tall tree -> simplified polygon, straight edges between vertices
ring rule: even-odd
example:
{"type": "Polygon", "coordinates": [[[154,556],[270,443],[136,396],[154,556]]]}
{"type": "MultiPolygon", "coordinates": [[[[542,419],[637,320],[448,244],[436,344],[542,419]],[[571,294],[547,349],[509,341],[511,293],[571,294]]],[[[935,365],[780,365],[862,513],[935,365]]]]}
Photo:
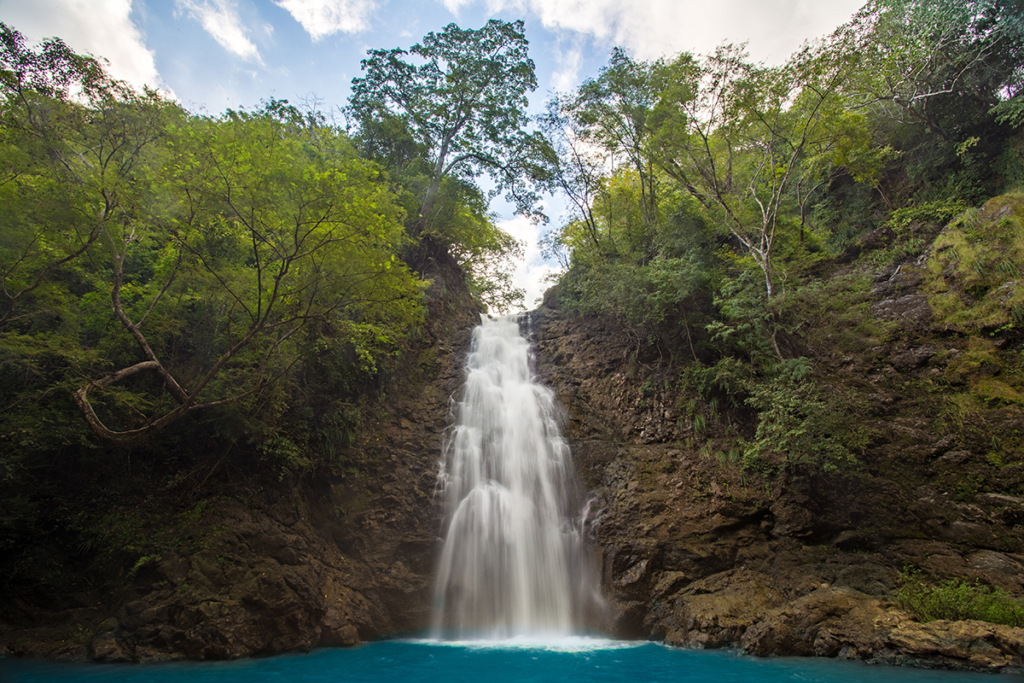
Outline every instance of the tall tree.
{"type": "Polygon", "coordinates": [[[597,78],[589,79],[580,86],[575,97],[567,109],[567,114],[576,121],[582,140],[605,150],[613,159],[625,164],[636,173],[640,183],[641,209],[645,222],[651,224],[657,220],[657,177],[650,147],[650,115],[658,99],[661,88],[656,77],[658,65],[633,60],[620,48],[615,48],[611,54],[608,66],[604,67],[597,78]]]}
{"type": "Polygon", "coordinates": [[[639,200],[637,205],[643,229],[653,232],[658,221],[658,172],[652,155],[650,117],[662,88],[657,78],[659,63],[652,64],[633,60],[620,48],[615,48],[597,78],[586,80],[575,92],[557,95],[549,101],[539,123],[545,138],[540,154],[537,177],[546,190],[562,192],[571,202],[573,211],[568,223],[546,239],[551,254],[557,254],[557,242],[573,242],[571,233],[580,232],[594,247],[598,254],[616,251],[616,233],[623,228],[613,218],[614,211],[600,217],[598,207],[612,209],[611,187],[616,186],[621,190],[626,179],[636,188],[639,200]]]}
{"type": "Polygon", "coordinates": [[[360,364],[370,365],[421,316],[420,285],[398,257],[406,240],[401,211],[377,166],[358,158],[343,132],[278,101],[255,113],[231,112],[217,118],[192,116],[151,92],[138,93],[108,77],[94,60],[74,54],[57,40],[29,49],[19,33],[0,25],[0,326],[0,353],[7,367],[18,365],[24,377],[41,376],[36,359],[47,358],[50,378],[70,390],[91,431],[107,441],[128,442],[144,437],[197,410],[241,402],[263,394],[288,371],[301,354],[300,333],[319,323],[340,331],[335,341],[351,344],[360,364]]]}
{"type": "Polygon", "coordinates": [[[452,23],[438,33],[431,32],[407,51],[399,48],[370,50],[362,65],[365,76],[353,80],[349,110],[364,132],[393,128],[396,117],[428,157],[431,177],[422,197],[418,230],[422,231],[431,222],[441,183],[450,176],[469,181],[483,173],[490,175],[499,191],[504,191],[521,212],[531,212],[537,200],[522,172],[525,156],[532,148],[530,135],[525,131],[527,95],[537,87],[533,61],[529,57],[523,22],[490,21],[480,29],[463,29],[452,23]]]}
{"type": "Polygon", "coordinates": [[[339,132],[319,129],[278,101],[257,113],[230,112],[220,120],[196,119],[168,132],[154,173],[134,175],[129,186],[138,201],[125,209],[106,235],[111,265],[107,283],[116,319],[137,350],[109,372],[80,386],[73,396],[91,429],[104,439],[126,443],[156,431],[195,410],[236,403],[258,393],[285,374],[298,359],[296,336],[314,322],[329,321],[349,327],[356,338],[360,328],[374,329],[378,338],[392,333],[388,320],[404,325],[417,319],[419,287],[396,254],[405,238],[398,209],[375,167],[358,159],[339,132]],[[152,371],[172,401],[164,404],[159,391],[123,388],[114,426],[99,416],[92,396],[152,371]],[[206,311],[213,321],[192,320],[197,310],[206,311]],[[183,325],[195,325],[186,336],[183,325]],[[174,352],[184,346],[191,353],[174,352]]]}
{"type": "Polygon", "coordinates": [[[962,121],[966,109],[986,113],[1002,102],[1020,99],[1024,94],[1024,4],[1016,0],[871,0],[853,19],[833,36],[835,48],[861,64],[852,91],[877,112],[903,122],[920,124],[946,141],[962,142],[962,121]]]}
{"type": "Polygon", "coordinates": [[[60,39],[44,41],[37,51],[29,47],[20,33],[0,22],[0,188],[0,199],[6,207],[0,216],[0,329],[47,308],[46,299],[58,298],[51,281],[54,273],[80,257],[99,240],[118,210],[121,198],[115,177],[120,171],[109,164],[109,146],[95,164],[84,158],[80,150],[101,143],[96,138],[97,126],[92,125],[94,114],[82,101],[100,102],[119,107],[130,100],[144,107],[153,102],[153,96],[140,97],[108,77],[94,59],[73,53],[60,39]]]}
{"type": "MultiPolygon", "coordinates": [[[[537,176],[542,186],[550,192],[562,192],[573,205],[569,220],[583,226],[586,237],[599,253],[602,249],[602,240],[595,212],[595,203],[604,186],[603,180],[610,169],[606,151],[602,148],[585,142],[585,125],[573,114],[574,96],[561,95],[549,100],[546,111],[540,118],[540,126],[545,138],[539,147],[537,176]]],[[[557,254],[557,248],[551,254],[557,254]]]]}
{"type": "Polygon", "coordinates": [[[687,54],[664,66],[663,78],[666,86],[654,115],[659,158],[665,171],[702,203],[716,222],[726,227],[762,271],[768,299],[775,295],[774,253],[780,225],[808,148],[815,139],[833,108],[828,105],[838,96],[838,87],[846,76],[846,69],[836,64],[824,65],[802,53],[783,67],[767,68],[750,64],[741,49],[725,45],[700,63],[687,54]]]}

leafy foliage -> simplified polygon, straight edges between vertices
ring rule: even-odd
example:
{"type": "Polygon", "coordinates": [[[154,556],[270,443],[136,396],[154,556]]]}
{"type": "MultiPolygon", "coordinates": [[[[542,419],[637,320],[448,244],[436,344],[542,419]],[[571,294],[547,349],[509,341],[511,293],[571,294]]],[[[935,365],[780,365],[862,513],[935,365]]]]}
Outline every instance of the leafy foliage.
{"type": "MultiPolygon", "coordinates": [[[[201,492],[212,475],[228,467],[247,476],[294,480],[324,468],[341,467],[362,425],[367,403],[378,397],[423,323],[425,282],[408,265],[424,244],[447,251],[463,264],[479,297],[496,308],[514,301],[515,290],[503,280],[503,258],[521,247],[495,226],[482,193],[469,181],[486,163],[466,156],[447,178],[435,178],[425,160],[429,147],[415,138],[406,120],[386,116],[367,123],[355,141],[320,114],[272,100],[255,110],[196,116],[152,92],[138,92],[108,77],[96,60],[73,53],[58,39],[30,48],[18,32],[0,24],[0,376],[6,389],[0,403],[0,495],[0,541],[5,577],[36,575],[47,557],[59,579],[59,557],[96,556],[109,543],[133,550],[110,558],[137,574],[161,549],[136,542],[142,533],[111,517],[120,535],[103,536],[104,521],[86,513],[89,506],[130,497],[132,491],[166,479],[168,491],[201,492]],[[435,181],[437,221],[414,237],[409,229],[420,212],[417,192],[435,181]]],[[[514,135],[525,95],[496,100],[488,113],[465,91],[464,115],[477,118],[457,144],[473,145],[496,127],[514,135]]],[[[495,25],[484,32],[486,46],[507,45],[507,58],[518,62],[524,87],[533,81],[520,25],[495,25]]],[[[443,62],[452,55],[442,43],[454,35],[471,42],[479,34],[453,29],[423,42],[443,62]]]]}
{"type": "Polygon", "coordinates": [[[754,433],[743,448],[743,465],[751,469],[799,474],[822,471],[827,473],[855,469],[859,462],[857,456],[869,440],[868,431],[857,425],[854,403],[833,387],[824,385],[815,375],[812,360],[804,356],[785,356],[783,350],[787,336],[784,323],[795,293],[766,302],[748,272],[748,277],[726,282],[719,305],[722,318],[707,326],[724,355],[708,365],[695,363],[687,368],[683,378],[684,387],[694,390],[706,400],[731,406],[734,410],[751,409],[755,420],[754,433]]]}
{"type": "Polygon", "coordinates": [[[935,241],[928,265],[931,293],[930,302],[941,322],[955,329],[978,332],[1000,329],[1006,332],[1024,329],[1024,289],[1019,284],[1024,256],[1024,213],[1021,196],[1012,194],[993,199],[978,210],[965,211],[947,226],[935,241]]]}
{"type": "Polygon", "coordinates": [[[12,505],[0,519],[0,545],[10,550],[55,526],[63,510],[50,504],[65,479],[46,475],[58,460],[70,477],[88,481],[111,471],[109,443],[136,443],[157,462],[194,468],[175,446],[206,430],[203,447],[190,453],[251,447],[263,452],[286,452],[274,446],[289,441],[301,452],[290,460],[289,477],[320,467],[319,452],[338,449],[310,442],[306,421],[335,421],[351,435],[360,412],[338,408],[302,416],[303,371],[312,361],[309,331],[340,351],[338,399],[355,402],[391,364],[423,316],[423,286],[401,259],[409,241],[398,201],[376,163],[360,159],[344,132],[327,125],[323,117],[274,100],[255,112],[228,112],[220,117],[194,116],[151,92],[139,93],[110,79],[94,60],[74,54],[58,40],[31,50],[17,31],[0,25],[2,72],[0,80],[0,207],[0,375],[6,384],[0,420],[0,491],[12,505]]]}
{"type": "Polygon", "coordinates": [[[349,111],[359,127],[358,140],[363,152],[389,169],[409,218],[407,230],[425,245],[437,244],[454,256],[467,275],[474,294],[488,307],[500,312],[521,304],[523,293],[512,285],[510,260],[521,257],[522,245],[495,225],[482,190],[474,182],[481,173],[488,174],[496,185],[495,194],[504,191],[520,212],[538,218],[530,169],[538,145],[536,137],[525,131],[527,94],[537,87],[533,61],[529,59],[523,23],[492,20],[479,30],[463,29],[452,23],[439,33],[430,33],[408,51],[397,48],[370,50],[362,65],[365,76],[353,80],[349,111]]]}
{"type": "MultiPolygon", "coordinates": [[[[470,180],[482,172],[488,172],[524,213],[531,210],[535,199],[519,173],[523,155],[528,149],[529,136],[525,133],[527,94],[537,87],[534,65],[530,59],[522,21],[510,23],[492,19],[480,30],[464,29],[452,23],[439,33],[431,32],[408,51],[399,48],[370,50],[362,65],[365,76],[353,80],[350,112],[370,139],[400,126],[428,163],[429,180],[420,209],[420,227],[425,227],[435,220],[433,212],[441,182],[448,177],[470,180]]],[[[384,141],[370,144],[388,147],[392,144],[384,141]]]]}
{"type": "Polygon", "coordinates": [[[1017,627],[1024,625],[1024,605],[1004,590],[960,579],[952,579],[933,584],[925,583],[919,571],[908,568],[899,573],[898,579],[900,584],[895,593],[897,603],[921,622],[929,622],[939,620],[975,620],[1017,627]]]}
{"type": "Polygon", "coordinates": [[[744,451],[744,463],[755,468],[768,466],[776,457],[781,459],[783,468],[794,472],[804,468],[829,472],[855,467],[858,461],[855,454],[866,445],[868,435],[851,424],[851,405],[833,390],[806,378],[810,371],[808,359],[800,358],[784,365],[777,378],[770,382],[759,382],[751,385],[747,405],[759,411],[755,438],[744,451]]]}
{"type": "Polygon", "coordinates": [[[1024,53],[1024,23],[1018,3],[1011,0],[941,0],[925,3],[902,0],[872,0],[838,33],[837,37],[858,54],[863,68],[854,86],[876,112],[900,121],[919,123],[944,139],[955,139],[965,132],[952,125],[956,117],[950,107],[955,103],[961,108],[960,116],[986,114],[998,103],[1016,98],[1024,85],[1024,74],[1019,66],[1024,53]]]}
{"type": "Polygon", "coordinates": [[[699,64],[688,53],[661,67],[667,84],[655,111],[655,142],[664,171],[695,197],[718,225],[724,226],[763,273],[767,297],[773,296],[776,288],[775,253],[793,192],[802,208],[818,186],[832,176],[832,156],[860,169],[865,155],[851,146],[864,144],[864,137],[839,132],[842,111],[838,85],[847,77],[849,64],[823,55],[800,53],[783,68],[761,68],[747,62],[744,52],[731,46],[723,46],[699,64]]]}
{"type": "MultiPolygon", "coordinates": [[[[931,304],[939,319],[955,329],[1015,338],[1017,302],[1016,215],[1000,214],[1001,227],[957,217],[1024,177],[1018,109],[1024,64],[1024,22],[1017,2],[998,0],[920,2],[873,0],[844,27],[797,52],[781,67],[751,64],[741,47],[723,45],[705,58],[687,54],[647,63],[614,50],[600,76],[552,99],[541,122],[548,140],[540,175],[549,189],[563,191],[574,209],[566,222],[547,235],[545,246],[567,268],[557,289],[564,305],[574,311],[607,316],[622,324],[642,347],[694,362],[680,372],[683,386],[732,413],[742,425],[746,466],[806,473],[854,467],[871,434],[850,426],[861,418],[855,401],[825,382],[824,363],[841,361],[849,353],[865,354],[893,334],[893,324],[874,317],[869,269],[917,260],[941,231],[929,260],[931,304]]],[[[1010,392],[991,390],[1005,403],[1010,392]]]]}

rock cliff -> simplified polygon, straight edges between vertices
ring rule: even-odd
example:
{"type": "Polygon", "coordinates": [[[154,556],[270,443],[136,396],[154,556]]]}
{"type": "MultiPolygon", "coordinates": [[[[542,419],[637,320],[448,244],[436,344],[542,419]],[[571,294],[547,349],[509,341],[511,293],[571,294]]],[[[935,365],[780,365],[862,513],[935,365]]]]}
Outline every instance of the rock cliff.
{"type": "MultiPolygon", "coordinates": [[[[673,645],[702,648],[740,647],[755,655],[809,655],[1001,672],[1024,666],[1024,629],[972,621],[917,623],[892,600],[899,570],[912,565],[934,577],[976,580],[1020,596],[1024,589],[1024,497],[1024,467],[1013,453],[1024,431],[1024,412],[998,374],[1020,355],[1021,342],[956,332],[937,322],[924,287],[928,274],[919,262],[874,271],[868,323],[891,326],[880,344],[853,353],[827,340],[804,348],[831,385],[853,397],[870,436],[858,469],[838,474],[768,474],[742,469],[729,435],[751,430],[742,411],[711,415],[680,388],[679,368],[639,355],[636,340],[610,322],[577,318],[559,309],[554,296],[529,317],[539,373],[565,406],[565,429],[581,476],[591,496],[588,531],[599,563],[608,610],[592,626],[622,637],[659,639],[673,645]],[[941,412],[932,391],[996,391],[1002,386],[1005,396],[954,416],[941,412]]],[[[0,608],[0,648],[10,655],[107,661],[230,658],[362,641],[420,631],[427,625],[441,508],[434,489],[450,398],[458,389],[477,312],[456,275],[440,268],[432,292],[432,324],[339,466],[298,487],[269,485],[251,499],[213,495],[177,521],[181,542],[174,551],[142,559],[123,581],[97,588],[84,577],[76,592],[57,595],[38,589],[14,596],[0,608]]]]}
{"type": "Polygon", "coordinates": [[[920,387],[963,385],[966,360],[982,345],[993,376],[1000,362],[1015,363],[1021,341],[1000,346],[934,325],[927,297],[921,291],[922,267],[912,264],[876,271],[870,315],[894,325],[884,344],[863,353],[840,354],[829,345],[807,351],[830,384],[854,397],[871,435],[859,469],[839,474],[771,475],[743,469],[727,435],[748,430],[742,411],[704,420],[700,410],[689,410],[678,376],[655,358],[637,360],[637,343],[612,323],[576,318],[558,309],[553,296],[532,317],[540,377],[555,390],[566,409],[567,434],[591,495],[591,535],[600,553],[609,609],[607,628],[624,637],[661,639],[672,645],[703,648],[740,647],[756,655],[814,655],[941,667],[999,671],[1024,666],[1024,629],[972,621],[916,623],[892,601],[899,570],[914,566],[935,577],[976,580],[1020,596],[1024,589],[1024,498],[1004,492],[1022,490],[1024,467],[994,457],[992,443],[1024,434],[1024,413],[1019,405],[996,402],[966,417],[970,428],[956,430],[937,415],[941,402],[920,387]]]}

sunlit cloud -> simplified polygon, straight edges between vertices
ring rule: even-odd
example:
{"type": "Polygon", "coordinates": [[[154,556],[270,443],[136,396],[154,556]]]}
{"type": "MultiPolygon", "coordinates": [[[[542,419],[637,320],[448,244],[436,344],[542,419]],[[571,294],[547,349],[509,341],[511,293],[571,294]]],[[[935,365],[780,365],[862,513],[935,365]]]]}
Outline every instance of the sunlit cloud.
{"type": "Polygon", "coordinates": [[[543,226],[523,216],[517,216],[511,219],[498,222],[496,226],[525,243],[524,258],[517,265],[512,277],[513,285],[525,290],[525,304],[527,309],[531,310],[539,306],[545,290],[552,285],[546,277],[559,270],[555,265],[545,262],[541,255],[539,242],[543,226]]]}
{"type": "Polygon", "coordinates": [[[306,31],[315,42],[335,33],[357,33],[369,29],[369,18],[376,6],[375,0],[275,0],[275,4],[289,12],[292,16],[306,31]]]}
{"type": "Polygon", "coordinates": [[[31,0],[0,0],[0,15],[5,23],[24,34],[29,41],[36,42],[46,38],[59,37],[73,50],[107,60],[109,73],[116,78],[123,80],[138,88],[148,86],[159,89],[168,96],[174,97],[173,93],[162,80],[156,68],[153,52],[146,47],[144,37],[131,20],[131,0],[31,0]]]}
{"type": "Polygon", "coordinates": [[[262,58],[257,47],[249,38],[247,29],[243,24],[237,10],[237,6],[234,0],[176,0],[176,6],[198,21],[207,32],[226,50],[244,60],[262,64],[262,58]]]}
{"type": "Polygon", "coordinates": [[[580,71],[582,64],[582,50],[577,44],[564,52],[559,46],[556,56],[557,69],[552,76],[551,87],[555,92],[565,92],[573,89],[578,84],[580,71]]]}
{"type": "Polygon", "coordinates": [[[475,0],[441,0],[442,4],[453,14],[458,15],[461,8],[464,6],[472,4],[475,0]]]}
{"type": "MultiPolygon", "coordinates": [[[[649,0],[639,3],[629,0],[485,0],[486,9],[493,15],[503,12],[516,11],[535,15],[546,29],[576,33],[600,42],[624,47],[636,58],[648,60],[685,51],[707,53],[723,42],[735,42],[739,36],[748,41],[750,53],[755,60],[778,64],[800,48],[806,37],[824,35],[846,21],[863,4],[863,0],[766,0],[755,2],[744,0],[649,0]]],[[[447,8],[455,12],[475,0],[442,0],[447,8]]]]}

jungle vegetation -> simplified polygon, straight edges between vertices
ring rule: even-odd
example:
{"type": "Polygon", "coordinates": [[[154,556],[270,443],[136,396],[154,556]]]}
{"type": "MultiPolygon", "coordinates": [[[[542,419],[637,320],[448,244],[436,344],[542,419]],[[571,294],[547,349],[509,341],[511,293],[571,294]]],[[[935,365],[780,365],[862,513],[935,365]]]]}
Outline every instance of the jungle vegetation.
{"type": "Polygon", "coordinates": [[[409,49],[371,49],[352,87],[345,128],[317,110],[271,99],[255,109],[196,115],[153,91],[139,92],[111,78],[97,61],[53,39],[33,48],[14,28],[0,25],[0,500],[0,546],[10,578],[42,561],[17,550],[48,534],[88,545],[104,522],[83,507],[147,477],[199,490],[229,463],[251,477],[293,482],[333,465],[383,394],[400,359],[423,335],[427,306],[424,261],[442,254],[460,266],[472,294],[490,310],[509,310],[523,303],[508,274],[522,246],[496,226],[480,177],[523,212],[543,220],[538,201],[544,192],[562,192],[573,208],[544,238],[548,255],[563,265],[556,291],[564,309],[614,320],[636,340],[635,360],[672,366],[682,389],[717,409],[744,415],[752,427],[739,438],[747,468],[837,470],[854,465],[867,436],[857,429],[843,395],[824,384],[813,351],[825,326],[850,332],[864,323],[871,282],[862,269],[820,278],[828,264],[857,258],[860,239],[884,233],[885,248],[869,256],[878,267],[914,257],[944,228],[942,248],[928,258],[935,305],[952,329],[1019,339],[1024,325],[1024,288],[1017,286],[1024,249],[1024,17],[1019,0],[872,0],[845,25],[774,67],[751,63],[741,45],[644,63],[617,49],[597,77],[552,98],[538,118],[527,117],[528,96],[538,87],[522,22],[492,21],[477,31],[450,25],[409,49]],[[1002,194],[1009,211],[997,224],[979,215],[978,206],[1002,194]],[[941,285],[947,270],[970,282],[970,302],[941,285]],[[993,305],[986,295],[1010,292],[993,305]]]}
{"type": "Polygon", "coordinates": [[[985,201],[1006,194],[1001,205],[1017,208],[1024,181],[1024,11],[1014,0],[872,0],[834,33],[806,45],[781,66],[752,64],[741,45],[723,45],[707,56],[686,54],[644,63],[616,49],[601,72],[575,90],[552,98],[539,122],[546,144],[537,179],[570,199],[574,212],[546,235],[548,254],[564,265],[557,287],[562,305],[578,313],[614,318],[636,339],[635,362],[675,367],[680,389],[710,408],[694,417],[752,425],[734,434],[733,450],[746,468],[827,472],[858,466],[858,454],[870,438],[843,389],[822,381],[828,367],[826,343],[841,355],[879,346],[892,331],[868,313],[873,274],[886,265],[926,264],[931,307],[946,328],[1018,341],[1024,328],[1024,289],[1018,286],[1022,214],[1008,207],[1001,224],[978,216],[985,201]],[[883,247],[861,257],[863,239],[883,247]],[[977,281],[976,288],[950,285],[955,279],[977,281]],[[944,227],[934,252],[925,249],[944,227]]]}

